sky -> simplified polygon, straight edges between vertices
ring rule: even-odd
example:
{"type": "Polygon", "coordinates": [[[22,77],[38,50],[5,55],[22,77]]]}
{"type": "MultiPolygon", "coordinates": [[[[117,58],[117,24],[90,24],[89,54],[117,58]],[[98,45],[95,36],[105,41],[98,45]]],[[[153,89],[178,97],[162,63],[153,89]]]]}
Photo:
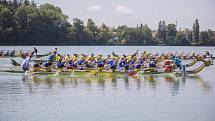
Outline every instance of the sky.
{"type": "Polygon", "coordinates": [[[134,27],[141,23],[146,24],[153,29],[156,29],[160,20],[165,20],[167,24],[172,23],[177,23],[177,28],[192,28],[193,21],[197,18],[200,24],[200,29],[203,30],[210,29],[215,30],[215,0],[34,0],[39,4],[49,3],[59,7],[62,9],[63,13],[69,16],[69,22],[72,22],[72,18],[79,18],[85,22],[90,18],[94,20],[98,26],[104,23],[110,26],[114,26],[116,27],[120,25],[126,25],[134,27]]]}

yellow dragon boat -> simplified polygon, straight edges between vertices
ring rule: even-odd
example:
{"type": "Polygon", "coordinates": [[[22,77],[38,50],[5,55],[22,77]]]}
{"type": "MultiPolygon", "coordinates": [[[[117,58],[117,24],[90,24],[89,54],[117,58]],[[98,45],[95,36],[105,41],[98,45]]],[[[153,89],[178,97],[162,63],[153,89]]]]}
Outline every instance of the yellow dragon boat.
{"type": "MultiPolygon", "coordinates": [[[[202,59],[198,59],[204,63],[202,65],[195,69],[191,70],[182,71],[178,71],[174,70],[170,72],[158,71],[157,68],[149,68],[141,69],[139,70],[135,69],[129,72],[119,71],[107,71],[89,70],[80,70],[62,71],[56,71],[48,72],[44,71],[32,72],[27,72],[28,75],[59,75],[57,76],[66,75],[81,75],[85,74],[96,75],[104,75],[108,74],[115,75],[125,75],[132,76],[138,74],[144,75],[157,74],[168,74],[173,73],[180,74],[184,73],[185,74],[194,74],[198,73],[204,69],[204,68],[214,64],[213,63],[211,60],[206,61],[202,59]]],[[[2,70],[0,72],[11,73],[23,73],[24,75],[24,71],[18,70],[2,70]]]]}

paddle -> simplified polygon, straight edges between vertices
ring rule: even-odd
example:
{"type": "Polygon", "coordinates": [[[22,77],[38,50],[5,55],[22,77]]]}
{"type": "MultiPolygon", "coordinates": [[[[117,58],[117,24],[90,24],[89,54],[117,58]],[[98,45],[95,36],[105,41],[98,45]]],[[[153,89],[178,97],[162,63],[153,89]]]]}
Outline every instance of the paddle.
{"type": "Polygon", "coordinates": [[[14,66],[22,66],[20,64],[13,59],[11,57],[11,64],[14,66]]]}

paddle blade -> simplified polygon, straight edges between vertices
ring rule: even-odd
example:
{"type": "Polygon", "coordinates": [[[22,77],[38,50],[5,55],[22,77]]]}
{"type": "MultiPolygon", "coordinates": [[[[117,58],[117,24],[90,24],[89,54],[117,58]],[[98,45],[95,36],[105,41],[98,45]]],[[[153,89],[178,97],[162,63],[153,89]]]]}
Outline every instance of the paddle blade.
{"type": "Polygon", "coordinates": [[[12,58],[11,63],[13,66],[20,66],[20,64],[14,60],[12,58]]]}

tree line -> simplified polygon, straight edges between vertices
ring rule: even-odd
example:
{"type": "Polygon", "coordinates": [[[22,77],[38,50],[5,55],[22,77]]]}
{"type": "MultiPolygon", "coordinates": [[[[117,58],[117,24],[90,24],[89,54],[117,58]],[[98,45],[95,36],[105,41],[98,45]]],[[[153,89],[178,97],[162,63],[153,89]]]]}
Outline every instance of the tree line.
{"type": "Polygon", "coordinates": [[[164,21],[159,21],[157,30],[153,30],[149,28],[147,24],[143,25],[142,23],[135,27],[131,27],[124,25],[116,27],[118,28],[110,27],[103,23],[101,26],[96,26],[96,23],[92,19],[88,19],[85,25],[84,22],[78,18],[74,18],[72,23],[68,23],[68,16],[64,15],[59,7],[49,4],[37,5],[34,1],[24,0],[0,0],[0,45],[135,45],[172,45],[177,46],[182,45],[186,46],[195,45],[195,46],[202,45],[206,45],[208,46],[215,45],[215,32],[209,29],[205,31],[200,31],[200,26],[197,18],[194,22],[192,29],[177,29],[177,24],[168,24],[164,21]]]}

